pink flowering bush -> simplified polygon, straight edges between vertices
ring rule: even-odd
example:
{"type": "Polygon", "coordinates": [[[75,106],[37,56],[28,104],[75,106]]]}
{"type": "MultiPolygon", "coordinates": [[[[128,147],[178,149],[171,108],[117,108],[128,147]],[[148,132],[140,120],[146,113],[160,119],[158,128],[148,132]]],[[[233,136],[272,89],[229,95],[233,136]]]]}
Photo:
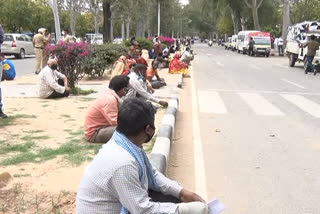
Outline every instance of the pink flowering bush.
{"type": "Polygon", "coordinates": [[[58,59],[58,63],[59,71],[67,76],[70,88],[74,89],[77,82],[83,78],[85,74],[84,69],[87,57],[92,54],[94,50],[91,45],[85,42],[80,42],[68,43],[61,41],[55,45],[51,45],[46,48],[46,54],[51,57],[55,57],[58,59]]]}
{"type": "MultiPolygon", "coordinates": [[[[167,45],[168,46],[172,45],[172,43],[173,45],[175,41],[176,40],[170,37],[160,36],[159,38],[160,42],[167,45]]],[[[152,40],[154,39],[154,37],[150,37],[147,39],[152,40]]]]}

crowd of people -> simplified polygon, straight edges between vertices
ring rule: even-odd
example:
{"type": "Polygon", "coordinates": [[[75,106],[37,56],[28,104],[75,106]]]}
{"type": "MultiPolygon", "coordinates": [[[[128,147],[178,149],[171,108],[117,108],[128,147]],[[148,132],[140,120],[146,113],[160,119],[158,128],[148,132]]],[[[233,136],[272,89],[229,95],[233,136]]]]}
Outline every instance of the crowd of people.
{"type": "MultiPolygon", "coordinates": [[[[126,214],[155,213],[208,214],[208,207],[203,199],[198,195],[185,189],[175,181],[171,180],[153,168],[143,148],[143,144],[149,142],[155,134],[155,115],[156,109],[154,102],[166,108],[169,104],[164,100],[156,98],[153,94],[154,90],[166,85],[164,79],[159,76],[159,67],[169,67],[169,73],[182,73],[187,75],[187,69],[190,64],[189,53],[180,62],[180,55],[179,51],[174,54],[174,58],[170,62],[168,51],[164,53],[157,38],[155,42],[156,58],[152,60],[149,67],[147,60],[142,57],[142,51],[136,41],[132,38],[132,45],[127,56],[121,56],[113,66],[109,88],[98,98],[94,102],[89,109],[85,119],[84,131],[86,139],[92,143],[104,144],[102,148],[86,169],[77,193],[77,213],[81,214],[90,213],[121,213],[126,214]]],[[[68,97],[71,90],[68,85],[68,80],[66,76],[58,71],[58,61],[54,59],[44,59],[43,51],[48,42],[45,31],[41,30],[34,42],[37,52],[37,68],[39,92],[39,98],[57,98],[68,97]]],[[[0,118],[8,117],[2,112],[1,93],[0,86],[0,118]]],[[[0,24],[0,44],[2,43],[4,34],[0,24]]],[[[1,55],[1,61],[8,64],[10,68],[14,67],[1,55]]],[[[12,72],[7,72],[3,78],[12,78],[12,72]]],[[[2,66],[0,66],[0,78],[2,78],[2,66]]],[[[184,51],[190,52],[190,48],[184,51]]]]}

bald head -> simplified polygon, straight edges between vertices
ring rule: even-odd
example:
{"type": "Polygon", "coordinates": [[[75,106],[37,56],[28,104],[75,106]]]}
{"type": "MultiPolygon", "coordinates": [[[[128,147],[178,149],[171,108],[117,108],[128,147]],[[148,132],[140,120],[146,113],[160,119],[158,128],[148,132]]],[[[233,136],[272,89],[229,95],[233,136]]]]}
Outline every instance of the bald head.
{"type": "Polygon", "coordinates": [[[50,67],[55,64],[57,64],[57,60],[55,59],[49,59],[47,63],[48,66],[50,67]]]}

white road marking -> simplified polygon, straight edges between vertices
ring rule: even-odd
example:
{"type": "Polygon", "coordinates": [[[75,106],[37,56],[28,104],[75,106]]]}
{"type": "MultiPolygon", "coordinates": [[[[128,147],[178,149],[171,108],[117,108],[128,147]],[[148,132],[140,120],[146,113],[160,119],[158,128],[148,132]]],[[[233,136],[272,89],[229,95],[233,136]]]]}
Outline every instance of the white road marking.
{"type": "Polygon", "coordinates": [[[309,100],[302,96],[298,95],[280,94],[283,98],[297,106],[304,111],[317,118],[320,118],[320,105],[310,100],[309,100]]]}
{"type": "Polygon", "coordinates": [[[223,114],[227,114],[227,110],[225,106],[223,101],[218,93],[218,92],[199,91],[198,90],[199,109],[201,113],[208,113],[223,114]]]}
{"type": "Polygon", "coordinates": [[[303,86],[288,80],[284,78],[280,80],[282,80],[283,81],[290,84],[302,89],[305,89],[305,87],[303,86]]]}
{"type": "Polygon", "coordinates": [[[223,68],[224,66],[225,65],[218,61],[215,63],[219,66],[223,68]]]}
{"type": "Polygon", "coordinates": [[[252,64],[251,67],[252,68],[256,70],[262,71],[262,68],[252,64]]]}
{"type": "MultiPolygon", "coordinates": [[[[195,192],[197,192],[204,200],[208,200],[207,191],[207,186],[206,188],[207,181],[205,171],[204,158],[202,144],[200,134],[200,124],[198,114],[197,98],[196,93],[195,86],[195,82],[194,78],[192,78],[192,109],[193,131],[193,137],[194,159],[194,169],[195,175],[194,173],[195,183],[195,192]]],[[[193,69],[190,69],[191,75],[193,77],[194,77],[193,69]]]]}
{"type": "Polygon", "coordinates": [[[289,69],[289,68],[290,67],[286,66],[280,64],[276,64],[277,66],[282,68],[289,69]]]}
{"type": "Polygon", "coordinates": [[[284,116],[284,113],[279,109],[272,104],[260,95],[255,93],[238,93],[243,100],[250,106],[257,115],[279,116],[284,116]]]}
{"type": "Polygon", "coordinates": [[[225,89],[211,89],[207,91],[209,92],[213,92],[211,91],[220,92],[227,92],[244,93],[251,93],[268,94],[288,94],[305,95],[320,96],[320,93],[304,92],[290,92],[282,91],[284,92],[278,91],[253,91],[241,90],[225,89]]]}

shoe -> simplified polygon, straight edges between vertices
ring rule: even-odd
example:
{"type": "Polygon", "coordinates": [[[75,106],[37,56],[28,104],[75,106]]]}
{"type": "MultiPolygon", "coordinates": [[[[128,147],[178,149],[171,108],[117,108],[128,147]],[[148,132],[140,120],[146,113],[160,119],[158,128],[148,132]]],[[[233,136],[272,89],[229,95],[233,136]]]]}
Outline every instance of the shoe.
{"type": "Polygon", "coordinates": [[[35,70],[35,74],[37,75],[41,72],[36,71],[35,70]]]}
{"type": "Polygon", "coordinates": [[[9,117],[4,113],[1,111],[0,114],[0,118],[3,118],[4,119],[9,117]]]}

